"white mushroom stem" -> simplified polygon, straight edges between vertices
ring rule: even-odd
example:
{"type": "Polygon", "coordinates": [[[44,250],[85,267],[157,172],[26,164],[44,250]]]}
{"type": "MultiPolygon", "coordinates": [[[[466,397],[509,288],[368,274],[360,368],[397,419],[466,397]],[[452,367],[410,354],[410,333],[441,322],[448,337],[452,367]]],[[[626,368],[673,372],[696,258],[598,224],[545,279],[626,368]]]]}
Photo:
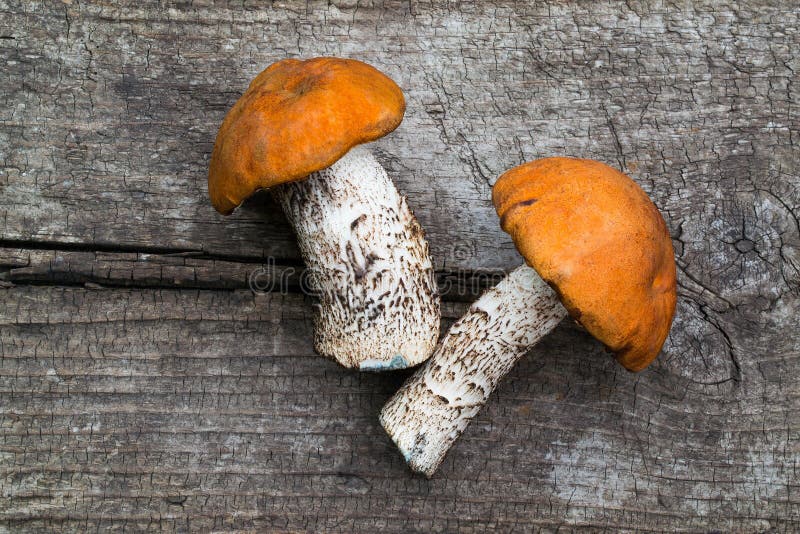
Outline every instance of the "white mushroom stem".
{"type": "Polygon", "coordinates": [[[554,291],[529,266],[521,266],[513,271],[495,287],[484,293],[450,329],[426,364],[411,377],[383,408],[380,416],[381,424],[399,448],[411,468],[430,477],[436,470],[451,446],[482,407],[503,376],[544,336],[553,329],[568,314],[554,291]]]}
{"type": "Polygon", "coordinates": [[[334,359],[346,367],[374,370],[396,369],[415,365],[427,359],[433,351],[439,332],[440,313],[437,286],[427,243],[420,225],[380,164],[367,149],[357,146],[329,168],[314,173],[305,180],[279,186],[272,189],[297,235],[300,250],[312,278],[308,278],[319,301],[314,313],[314,345],[318,353],[334,359]]]}

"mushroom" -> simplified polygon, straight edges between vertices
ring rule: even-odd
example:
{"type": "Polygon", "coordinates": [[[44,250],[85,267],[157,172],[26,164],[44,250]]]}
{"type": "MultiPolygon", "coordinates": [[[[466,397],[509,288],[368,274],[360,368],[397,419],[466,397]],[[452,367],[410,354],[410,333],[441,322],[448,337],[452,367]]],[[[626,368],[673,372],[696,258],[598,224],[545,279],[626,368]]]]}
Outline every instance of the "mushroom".
{"type": "Polygon", "coordinates": [[[227,114],[219,130],[210,162],[208,184],[211,203],[220,213],[228,215],[258,189],[269,189],[297,234],[298,244],[320,302],[314,312],[314,345],[317,352],[349,368],[380,370],[410,367],[430,357],[438,337],[440,312],[438,293],[428,246],[421,228],[405,200],[370,151],[358,145],[383,137],[400,125],[406,108],[403,93],[389,77],[361,61],[335,58],[316,58],[303,61],[288,58],[273,64],[257,76],[227,114]]]}
{"type": "Polygon", "coordinates": [[[663,218],[643,190],[627,176],[597,161],[567,158],[546,158],[521,165],[502,174],[493,189],[493,201],[504,231],[508,232],[528,265],[519,266],[493,288],[484,293],[450,329],[428,361],[402,387],[381,410],[380,421],[413,470],[431,477],[450,447],[482,407],[500,379],[546,334],[568,314],[616,355],[617,360],[629,371],[641,371],[656,358],[669,332],[676,303],[676,272],[671,241],[663,218]]]}

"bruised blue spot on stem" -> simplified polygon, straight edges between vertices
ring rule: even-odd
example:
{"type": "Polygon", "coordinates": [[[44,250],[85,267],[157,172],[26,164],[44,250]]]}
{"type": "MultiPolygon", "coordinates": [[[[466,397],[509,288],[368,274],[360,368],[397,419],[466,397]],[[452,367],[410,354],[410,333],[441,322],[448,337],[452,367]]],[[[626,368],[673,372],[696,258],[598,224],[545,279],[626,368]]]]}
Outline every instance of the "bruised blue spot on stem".
{"type": "Polygon", "coordinates": [[[373,359],[365,360],[360,363],[359,369],[362,371],[382,371],[399,369],[403,369],[409,367],[409,362],[400,354],[396,354],[390,361],[373,359]]]}

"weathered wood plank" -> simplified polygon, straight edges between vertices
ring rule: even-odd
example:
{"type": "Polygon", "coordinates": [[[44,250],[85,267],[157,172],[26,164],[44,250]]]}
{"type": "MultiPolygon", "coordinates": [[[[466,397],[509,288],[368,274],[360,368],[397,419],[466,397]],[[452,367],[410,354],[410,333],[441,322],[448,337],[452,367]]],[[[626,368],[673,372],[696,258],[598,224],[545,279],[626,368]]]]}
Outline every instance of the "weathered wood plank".
{"type": "Polygon", "coordinates": [[[478,6],[391,2],[359,6],[184,2],[167,9],[161,2],[97,3],[5,2],[0,3],[5,106],[0,111],[0,134],[4,149],[0,219],[5,239],[115,246],[160,246],[175,250],[202,250],[218,255],[297,257],[297,249],[279,209],[262,195],[231,219],[216,215],[207,202],[205,178],[209,153],[221,118],[253,76],[271,62],[287,56],[344,55],[368,60],[394,76],[407,93],[408,117],[396,132],[376,145],[377,154],[405,193],[427,231],[438,267],[508,268],[520,262],[509,241],[501,232],[489,200],[489,188],[501,171],[535,157],[564,154],[598,158],[631,172],[665,212],[676,237],[682,230],[692,237],[685,253],[696,256],[695,277],[702,277],[712,267],[695,247],[707,241],[724,249],[723,237],[740,227],[740,210],[752,208],[749,195],[765,196],[751,222],[764,225],[796,208],[796,192],[783,205],[768,197],[800,189],[794,144],[798,115],[797,9],[782,3],[694,3],[630,2],[590,6],[491,2],[478,6]]]}
{"type": "Polygon", "coordinates": [[[3,299],[16,305],[0,308],[0,396],[3,400],[0,441],[0,517],[11,529],[166,528],[195,530],[235,528],[441,530],[525,529],[566,524],[599,528],[786,529],[800,521],[797,468],[800,457],[800,389],[779,379],[800,374],[800,354],[789,354],[799,341],[797,332],[760,331],[755,339],[773,338],[773,351],[741,360],[742,380],[707,385],[677,369],[669,356],[641,376],[621,372],[588,336],[565,323],[516,369],[448,457],[434,481],[412,477],[377,422],[377,412],[405,374],[371,375],[350,372],[312,354],[309,320],[302,295],[254,295],[247,291],[107,289],[20,286],[3,290],[3,299]]]}

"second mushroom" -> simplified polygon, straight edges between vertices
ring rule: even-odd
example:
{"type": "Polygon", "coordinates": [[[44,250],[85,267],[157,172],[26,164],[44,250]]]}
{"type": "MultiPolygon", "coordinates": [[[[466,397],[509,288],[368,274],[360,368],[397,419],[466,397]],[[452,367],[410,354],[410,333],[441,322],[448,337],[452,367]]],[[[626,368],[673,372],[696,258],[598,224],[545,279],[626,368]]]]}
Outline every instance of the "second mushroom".
{"type": "Polygon", "coordinates": [[[218,134],[211,159],[208,180],[211,202],[220,213],[229,214],[257,189],[270,189],[297,234],[299,247],[320,300],[314,315],[314,347],[319,353],[347,366],[364,370],[383,370],[413,366],[425,360],[432,352],[439,334],[439,300],[428,246],[422,230],[408,205],[371,152],[357,145],[373,141],[393,131],[401,122],[406,108],[403,92],[388,76],[355,59],[317,58],[304,61],[288,59],[275,63],[259,74],[226,116],[218,134]]]}
{"type": "Polygon", "coordinates": [[[627,370],[640,371],[650,364],[658,354],[669,332],[676,303],[676,273],[671,240],[662,216],[643,190],[627,176],[596,161],[567,158],[547,158],[522,165],[503,174],[493,188],[493,201],[504,230],[509,233],[528,265],[520,266],[473,304],[467,313],[451,327],[432,356],[383,407],[380,421],[413,470],[431,477],[451,446],[479,411],[501,379],[524,354],[569,314],[607,347],[627,370]]]}

